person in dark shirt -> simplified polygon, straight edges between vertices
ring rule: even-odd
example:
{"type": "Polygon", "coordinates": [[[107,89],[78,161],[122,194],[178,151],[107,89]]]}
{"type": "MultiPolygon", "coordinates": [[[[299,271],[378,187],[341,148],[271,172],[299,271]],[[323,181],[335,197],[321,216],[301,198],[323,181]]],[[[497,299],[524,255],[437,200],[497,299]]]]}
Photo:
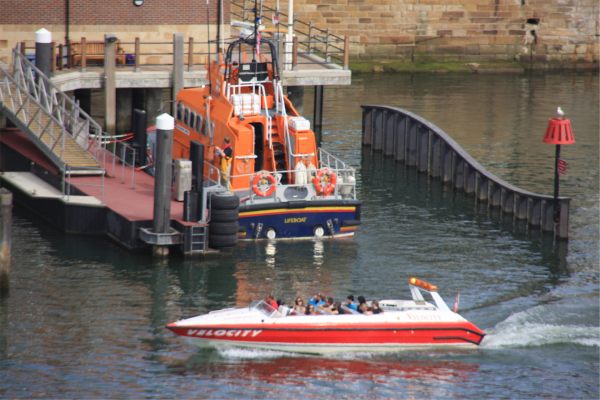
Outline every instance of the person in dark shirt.
{"type": "Polygon", "coordinates": [[[224,144],[222,148],[216,146],[216,152],[220,159],[221,184],[229,189],[230,187],[229,177],[233,152],[230,139],[227,135],[224,139],[224,144]]]}

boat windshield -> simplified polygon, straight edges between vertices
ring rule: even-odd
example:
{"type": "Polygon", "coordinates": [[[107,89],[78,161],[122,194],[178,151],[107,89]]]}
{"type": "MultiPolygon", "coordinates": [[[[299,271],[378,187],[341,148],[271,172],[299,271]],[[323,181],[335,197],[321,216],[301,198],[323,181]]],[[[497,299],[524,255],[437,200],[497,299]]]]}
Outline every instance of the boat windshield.
{"type": "Polygon", "coordinates": [[[259,311],[263,314],[268,317],[279,317],[280,315],[278,311],[276,310],[271,306],[262,300],[258,300],[260,301],[255,301],[250,304],[249,307],[250,310],[255,310],[259,311]]]}

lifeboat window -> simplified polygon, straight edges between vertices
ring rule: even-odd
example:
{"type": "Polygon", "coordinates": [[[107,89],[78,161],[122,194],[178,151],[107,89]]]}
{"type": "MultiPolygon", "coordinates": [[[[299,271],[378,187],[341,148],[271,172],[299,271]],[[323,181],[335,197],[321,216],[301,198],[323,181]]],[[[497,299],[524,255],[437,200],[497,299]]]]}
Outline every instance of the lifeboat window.
{"type": "Polygon", "coordinates": [[[201,115],[197,115],[196,118],[196,129],[197,131],[202,133],[202,124],[203,122],[202,117],[201,115]]]}
{"type": "Polygon", "coordinates": [[[241,64],[238,75],[240,81],[244,82],[248,82],[254,80],[258,82],[262,82],[268,79],[268,70],[267,63],[264,62],[258,63],[254,61],[250,63],[241,64]]]}
{"type": "Polygon", "coordinates": [[[196,116],[195,112],[191,111],[190,113],[190,117],[188,125],[193,129],[195,129],[195,126],[196,116]]]}
{"type": "Polygon", "coordinates": [[[189,111],[186,107],[184,110],[184,115],[183,122],[187,125],[189,125],[189,119],[188,121],[189,115],[189,111]]]}
{"type": "Polygon", "coordinates": [[[178,102],[177,105],[177,112],[176,119],[180,121],[182,120],[182,114],[183,106],[182,104],[178,102]]]}

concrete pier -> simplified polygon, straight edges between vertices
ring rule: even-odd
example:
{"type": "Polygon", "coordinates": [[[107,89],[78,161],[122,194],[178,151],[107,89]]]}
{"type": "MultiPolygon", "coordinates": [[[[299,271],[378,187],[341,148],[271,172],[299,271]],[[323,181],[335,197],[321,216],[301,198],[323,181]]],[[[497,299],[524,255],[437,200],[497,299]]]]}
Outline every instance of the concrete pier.
{"type": "Polygon", "coordinates": [[[363,105],[363,127],[362,143],[376,152],[381,152],[383,156],[392,157],[397,161],[439,180],[443,183],[474,197],[476,203],[499,209],[504,214],[512,214],[513,218],[526,221],[528,225],[546,232],[552,232],[557,239],[568,239],[569,212],[570,198],[558,197],[559,219],[555,224],[554,217],[554,197],[533,193],[510,184],[489,172],[454,141],[451,137],[438,127],[421,117],[400,108],[376,105],[363,105]]]}

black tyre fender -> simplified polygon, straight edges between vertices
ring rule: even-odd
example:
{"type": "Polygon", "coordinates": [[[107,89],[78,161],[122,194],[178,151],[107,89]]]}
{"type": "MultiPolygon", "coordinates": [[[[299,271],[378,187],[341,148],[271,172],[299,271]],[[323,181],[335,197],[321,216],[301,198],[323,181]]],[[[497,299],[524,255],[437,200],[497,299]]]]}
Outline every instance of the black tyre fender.
{"type": "Polygon", "coordinates": [[[228,222],[216,222],[212,221],[209,226],[209,230],[210,234],[225,235],[237,235],[239,229],[239,225],[238,221],[228,222]]]}
{"type": "Polygon", "coordinates": [[[231,210],[239,208],[239,198],[235,194],[227,193],[213,193],[210,198],[211,200],[210,205],[212,209],[227,210],[231,210]]]}
{"type": "Polygon", "coordinates": [[[226,235],[214,234],[210,233],[209,236],[209,248],[219,248],[232,247],[236,245],[238,240],[237,234],[233,235],[226,235]]]}
{"type": "Polygon", "coordinates": [[[212,208],[210,211],[210,223],[221,222],[231,222],[238,221],[239,217],[239,211],[236,209],[218,209],[212,208]]]}

